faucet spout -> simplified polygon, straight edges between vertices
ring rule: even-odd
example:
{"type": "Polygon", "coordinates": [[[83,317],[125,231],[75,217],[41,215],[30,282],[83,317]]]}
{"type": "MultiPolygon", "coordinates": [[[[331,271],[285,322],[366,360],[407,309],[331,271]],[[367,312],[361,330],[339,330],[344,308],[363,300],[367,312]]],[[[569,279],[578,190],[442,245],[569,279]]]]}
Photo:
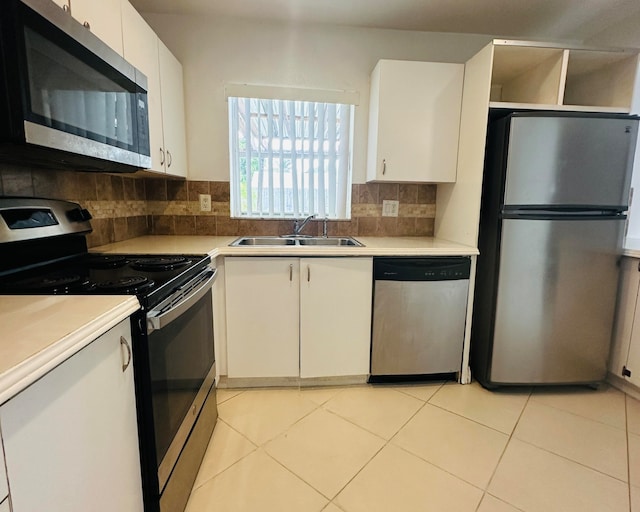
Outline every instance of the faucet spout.
{"type": "Polygon", "coordinates": [[[295,236],[299,236],[301,231],[304,227],[311,219],[315,218],[315,214],[314,214],[307,217],[301,221],[299,219],[295,219],[294,222],[294,234],[295,236]]]}

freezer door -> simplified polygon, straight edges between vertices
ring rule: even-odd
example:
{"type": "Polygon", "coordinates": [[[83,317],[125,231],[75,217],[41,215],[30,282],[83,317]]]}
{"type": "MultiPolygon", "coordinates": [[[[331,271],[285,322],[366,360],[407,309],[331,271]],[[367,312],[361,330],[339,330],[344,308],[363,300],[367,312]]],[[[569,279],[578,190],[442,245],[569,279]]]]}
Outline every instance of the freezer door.
{"type": "Polygon", "coordinates": [[[571,117],[512,117],[509,137],[504,205],[575,205],[610,206],[627,205],[632,162],[637,132],[637,121],[628,119],[571,117]]]}
{"type": "Polygon", "coordinates": [[[488,381],[496,383],[581,383],[600,381],[605,377],[615,306],[618,269],[617,264],[624,220],[534,220],[508,219],[503,221],[492,355],[488,381]]]}

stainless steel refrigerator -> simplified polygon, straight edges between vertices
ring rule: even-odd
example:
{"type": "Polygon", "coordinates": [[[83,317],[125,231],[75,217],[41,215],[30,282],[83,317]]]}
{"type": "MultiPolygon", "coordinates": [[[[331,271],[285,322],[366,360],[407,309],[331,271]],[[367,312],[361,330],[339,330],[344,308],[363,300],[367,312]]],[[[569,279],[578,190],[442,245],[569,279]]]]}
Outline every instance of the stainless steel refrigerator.
{"type": "Polygon", "coordinates": [[[513,113],[489,124],[480,224],[479,247],[471,342],[471,375],[487,387],[527,384],[594,384],[605,379],[612,330],[618,278],[618,264],[625,228],[632,164],[638,129],[637,118],[619,115],[559,113],[513,113]]]}

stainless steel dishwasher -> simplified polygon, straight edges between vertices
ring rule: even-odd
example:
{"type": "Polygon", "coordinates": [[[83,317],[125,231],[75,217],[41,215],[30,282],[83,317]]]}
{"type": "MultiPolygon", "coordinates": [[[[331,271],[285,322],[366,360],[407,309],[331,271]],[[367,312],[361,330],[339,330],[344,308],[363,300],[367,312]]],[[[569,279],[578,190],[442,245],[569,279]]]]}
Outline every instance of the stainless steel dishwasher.
{"type": "Polygon", "coordinates": [[[418,258],[374,258],[374,282],[372,331],[371,382],[379,381],[390,376],[402,376],[413,377],[425,375],[455,373],[461,372],[461,365],[470,273],[470,257],[422,257],[418,258]]]}

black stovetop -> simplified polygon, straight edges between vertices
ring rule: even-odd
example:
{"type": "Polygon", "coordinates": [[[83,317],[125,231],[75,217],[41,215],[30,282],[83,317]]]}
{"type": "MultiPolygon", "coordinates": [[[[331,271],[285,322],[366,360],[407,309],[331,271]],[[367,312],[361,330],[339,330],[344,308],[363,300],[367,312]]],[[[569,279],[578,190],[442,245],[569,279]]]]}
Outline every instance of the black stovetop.
{"type": "Polygon", "coordinates": [[[175,289],[205,268],[211,260],[208,255],[147,255],[86,253],[74,256],[61,261],[19,271],[0,279],[0,294],[32,294],[36,295],[65,294],[75,295],[80,294],[100,295],[115,294],[129,295],[135,294],[148,305],[155,305],[175,289]]]}

